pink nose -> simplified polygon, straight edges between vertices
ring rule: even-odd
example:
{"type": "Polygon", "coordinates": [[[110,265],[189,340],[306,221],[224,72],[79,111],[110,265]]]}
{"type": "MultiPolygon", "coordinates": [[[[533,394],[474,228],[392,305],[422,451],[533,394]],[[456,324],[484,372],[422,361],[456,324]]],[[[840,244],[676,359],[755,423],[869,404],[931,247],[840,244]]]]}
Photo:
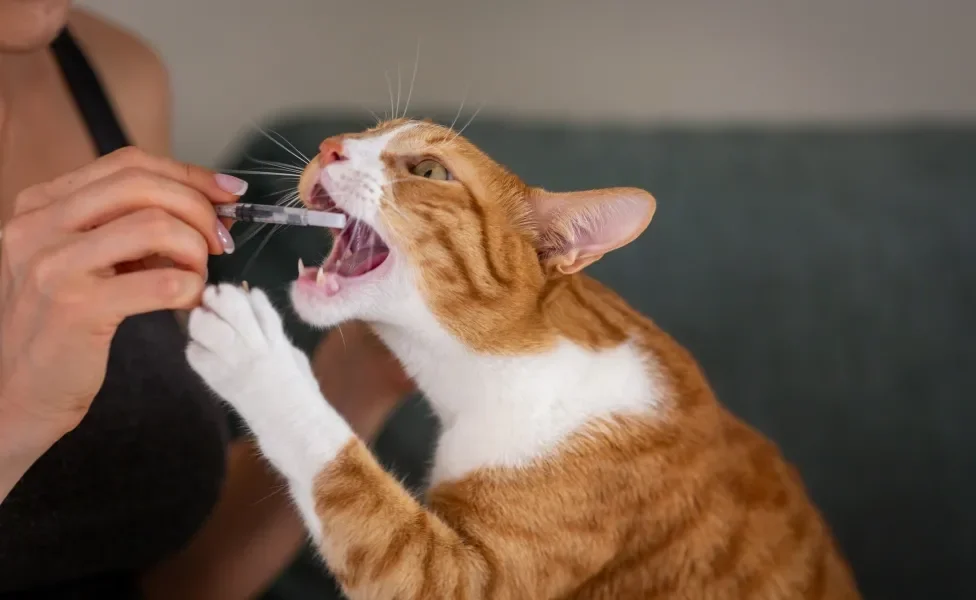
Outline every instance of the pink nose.
{"type": "Polygon", "coordinates": [[[341,137],[329,137],[321,143],[319,149],[320,151],[319,160],[323,168],[324,167],[334,162],[338,162],[347,158],[343,153],[343,141],[341,137]]]}

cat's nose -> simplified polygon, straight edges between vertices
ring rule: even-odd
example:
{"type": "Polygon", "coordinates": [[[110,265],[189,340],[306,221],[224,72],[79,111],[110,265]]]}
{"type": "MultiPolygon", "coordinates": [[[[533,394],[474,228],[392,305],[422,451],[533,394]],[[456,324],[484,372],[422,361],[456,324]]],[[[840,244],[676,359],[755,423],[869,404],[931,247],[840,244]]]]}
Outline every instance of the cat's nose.
{"type": "Polygon", "coordinates": [[[347,159],[343,152],[343,141],[341,137],[330,137],[323,141],[319,147],[320,152],[319,158],[322,168],[332,163],[347,159]]]}

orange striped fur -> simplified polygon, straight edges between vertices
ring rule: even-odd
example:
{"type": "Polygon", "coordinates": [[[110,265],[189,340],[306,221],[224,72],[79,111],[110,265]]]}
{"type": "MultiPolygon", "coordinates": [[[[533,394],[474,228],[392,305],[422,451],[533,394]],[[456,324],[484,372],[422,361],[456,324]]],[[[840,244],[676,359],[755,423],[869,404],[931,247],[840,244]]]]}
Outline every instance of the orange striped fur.
{"type": "MultiPolygon", "coordinates": [[[[859,599],[854,578],[797,474],[772,443],[722,408],[693,357],[669,336],[580,269],[640,235],[654,214],[654,199],[645,192],[628,188],[559,194],[530,187],[452,131],[431,123],[398,121],[330,141],[322,148],[350,150],[349,169],[380,169],[385,182],[370,213],[360,192],[347,192],[337,170],[332,195],[339,206],[374,226],[391,248],[391,267],[359,297],[355,281],[342,281],[343,293],[330,299],[292,293],[300,316],[324,326],[337,314],[369,321],[425,392],[444,426],[425,503],[419,502],[381,468],[361,441],[349,436],[311,480],[297,483],[310,494],[305,514],[327,564],[351,599],[711,599],[859,599]],[[431,180],[411,170],[423,160],[434,160],[451,174],[450,180],[431,180]],[[359,152],[375,152],[379,162],[355,158],[359,152]],[[410,286],[383,295],[392,282],[410,286]]],[[[317,158],[308,167],[299,188],[306,201],[325,166],[317,158]]]]}

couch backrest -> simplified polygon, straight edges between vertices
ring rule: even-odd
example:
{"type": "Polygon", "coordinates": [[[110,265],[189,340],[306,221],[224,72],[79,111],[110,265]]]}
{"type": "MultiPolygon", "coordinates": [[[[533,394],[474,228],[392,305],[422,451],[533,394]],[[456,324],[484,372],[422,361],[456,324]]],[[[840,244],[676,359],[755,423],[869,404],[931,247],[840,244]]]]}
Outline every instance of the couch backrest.
{"type": "MultiPolygon", "coordinates": [[[[976,128],[833,131],[694,130],[634,130],[522,125],[485,119],[476,121],[465,134],[529,182],[557,190],[620,185],[644,187],[659,199],[655,220],[640,240],[597,263],[591,272],[655,320],[696,355],[725,405],[776,440],[804,475],[814,498],[832,524],[868,598],[976,598],[976,579],[968,571],[976,562],[976,382],[976,128]]],[[[313,264],[327,247],[321,231],[292,230],[272,238],[246,278],[253,284],[282,290],[299,255],[313,264]]],[[[363,120],[309,117],[273,124],[275,130],[311,156],[326,135],[363,129],[363,120]]],[[[388,450],[407,453],[407,466],[417,468],[429,451],[430,427],[415,415],[388,433],[388,450]]],[[[242,155],[289,162],[290,156],[262,136],[254,136],[242,155]]],[[[246,251],[215,264],[224,277],[234,277],[248,256],[246,251]]],[[[271,178],[252,176],[252,202],[274,189],[271,178]]],[[[318,335],[289,320],[301,344],[312,345],[318,335]]],[[[234,166],[255,166],[242,158],[234,166]]]]}

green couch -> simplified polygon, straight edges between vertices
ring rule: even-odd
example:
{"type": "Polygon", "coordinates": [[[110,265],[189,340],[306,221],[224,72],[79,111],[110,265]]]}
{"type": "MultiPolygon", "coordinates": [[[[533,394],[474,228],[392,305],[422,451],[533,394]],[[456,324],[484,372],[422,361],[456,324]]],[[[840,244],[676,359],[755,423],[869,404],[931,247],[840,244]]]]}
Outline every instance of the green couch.
{"type": "MultiPolygon", "coordinates": [[[[799,468],[853,565],[867,599],[976,598],[976,498],[976,383],[970,369],[976,368],[976,123],[955,128],[803,129],[590,128],[525,124],[480,117],[465,134],[529,182],[558,190],[620,185],[645,187],[659,199],[657,215],[643,237],[590,269],[694,352],[725,405],[777,441],[799,468]]],[[[416,398],[401,408],[376,445],[378,454],[413,486],[420,489],[436,426],[416,398]]],[[[298,257],[315,265],[328,246],[322,231],[291,229],[272,237],[243,278],[276,294],[285,307],[284,289],[298,257]]],[[[269,125],[311,157],[323,137],[367,126],[364,119],[303,115],[269,125]]],[[[305,556],[267,594],[268,599],[319,598],[330,584],[313,557],[305,556]]],[[[255,168],[247,157],[296,162],[257,132],[243,140],[240,154],[225,163],[226,167],[255,168]]],[[[212,270],[216,278],[238,280],[257,243],[252,242],[230,257],[215,260],[212,270]]],[[[253,175],[247,200],[264,202],[282,181],[253,175]]],[[[320,336],[287,317],[298,343],[309,349],[320,336]]]]}

